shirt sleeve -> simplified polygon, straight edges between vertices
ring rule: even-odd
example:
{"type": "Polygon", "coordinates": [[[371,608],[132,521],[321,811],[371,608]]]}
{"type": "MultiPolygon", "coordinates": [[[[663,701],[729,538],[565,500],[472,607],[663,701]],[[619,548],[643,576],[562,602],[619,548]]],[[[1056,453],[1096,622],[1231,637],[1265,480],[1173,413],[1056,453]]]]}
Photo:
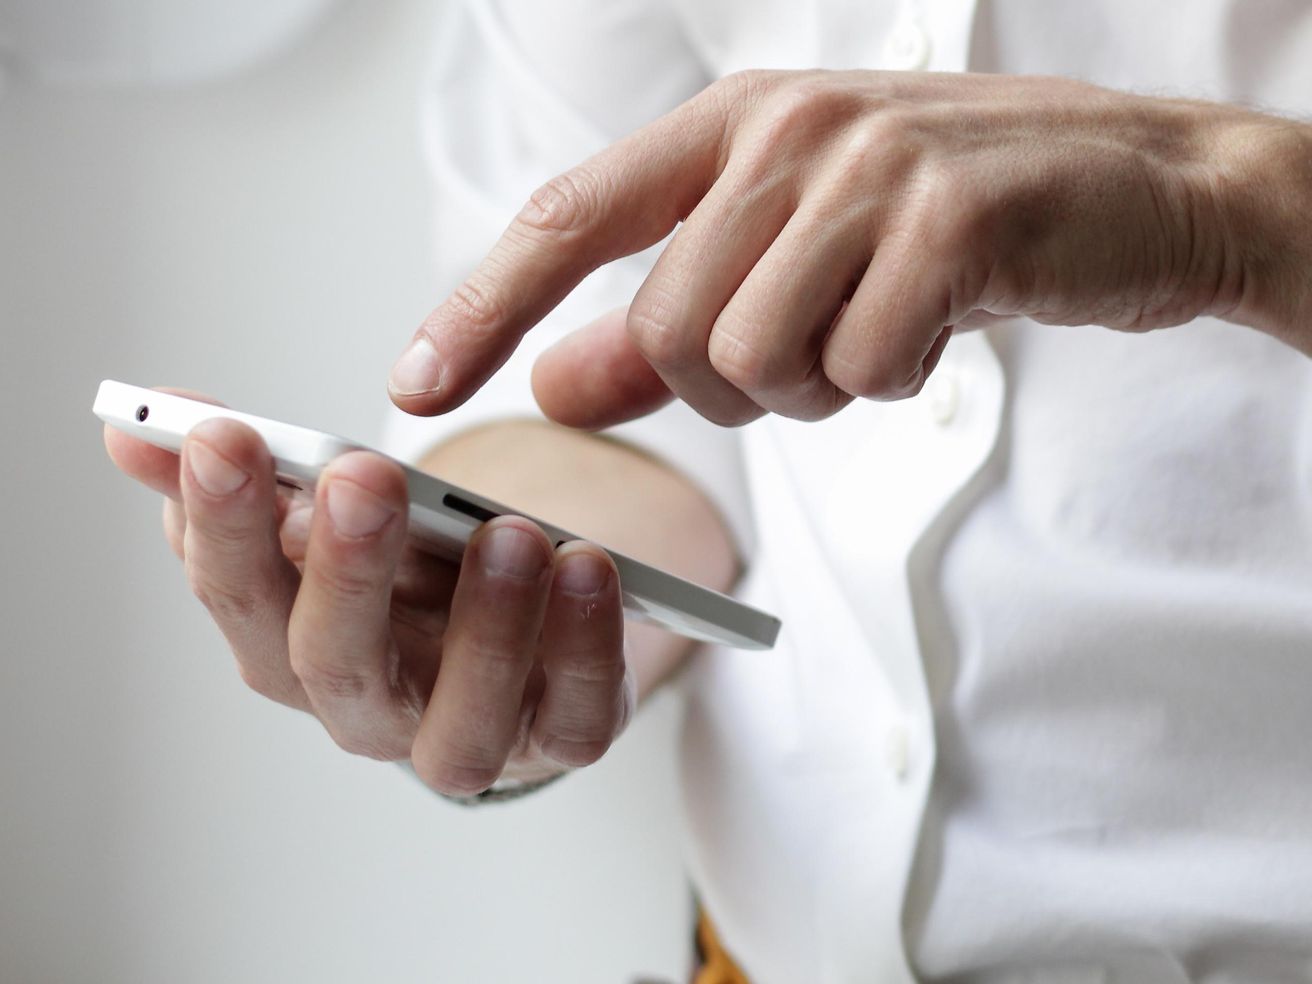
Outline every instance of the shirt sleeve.
{"type": "MultiPolygon", "coordinates": [[[[543,20],[537,0],[468,1],[441,5],[435,56],[422,101],[421,126],[433,197],[433,242],[438,291],[449,291],[475,266],[535,187],[699,91],[707,80],[666,5],[656,0],[572,0],[552,7],[553,18],[543,20]],[[584,47],[604,53],[591,60],[584,47]]],[[[530,390],[530,369],[539,354],[570,331],[631,300],[650,269],[659,246],[596,270],[526,337],[506,365],[466,404],[442,417],[420,418],[392,409],[384,426],[384,447],[400,459],[415,460],[452,435],[500,419],[543,419],[530,390]]],[[[754,543],[739,432],[712,425],[678,401],[657,412],[605,432],[675,467],[703,490],[722,514],[743,557],[750,557],[754,543]]]]}

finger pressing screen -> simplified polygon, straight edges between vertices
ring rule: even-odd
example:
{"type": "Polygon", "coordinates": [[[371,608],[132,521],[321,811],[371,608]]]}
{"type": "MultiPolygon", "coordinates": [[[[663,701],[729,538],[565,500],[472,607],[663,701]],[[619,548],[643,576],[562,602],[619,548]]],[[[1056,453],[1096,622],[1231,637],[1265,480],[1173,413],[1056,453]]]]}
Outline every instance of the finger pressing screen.
{"type": "Polygon", "coordinates": [[[478,268],[425,322],[392,372],[389,387],[394,402],[409,413],[432,414],[448,411],[466,400],[507,359],[522,337],[564,298],[588,273],[605,263],[658,243],[693,209],[713,183],[719,168],[729,101],[705,93],[549,182],[535,192],[478,268]]]}

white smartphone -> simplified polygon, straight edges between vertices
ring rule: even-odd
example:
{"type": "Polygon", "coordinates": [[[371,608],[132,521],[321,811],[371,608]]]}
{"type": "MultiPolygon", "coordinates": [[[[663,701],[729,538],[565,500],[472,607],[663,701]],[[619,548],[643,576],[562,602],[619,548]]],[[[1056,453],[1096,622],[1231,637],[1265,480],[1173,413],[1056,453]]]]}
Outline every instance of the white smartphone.
{"type": "MultiPolygon", "coordinates": [[[[110,426],[158,447],[178,453],[189,431],[204,420],[220,417],[244,422],[262,436],[275,462],[277,482],[288,495],[312,497],[321,470],[338,455],[364,447],[326,433],[108,379],[101,382],[92,411],[110,426]]],[[[618,571],[627,616],[654,623],[691,638],[744,649],[770,649],[774,644],[781,624],[777,618],[727,596],[635,560],[609,549],[618,571]]],[[[504,513],[520,513],[403,464],[408,485],[410,535],[434,552],[458,561],[471,534],[484,522],[504,513]]],[[[579,537],[528,515],[556,544],[579,537]]]]}

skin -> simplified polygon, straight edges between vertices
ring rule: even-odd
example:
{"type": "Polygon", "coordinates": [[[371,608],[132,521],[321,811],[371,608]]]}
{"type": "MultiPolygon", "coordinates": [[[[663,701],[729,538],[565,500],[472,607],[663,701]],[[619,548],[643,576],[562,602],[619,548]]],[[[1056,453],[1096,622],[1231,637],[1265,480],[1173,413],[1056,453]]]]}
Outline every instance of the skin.
{"type": "MultiPolygon", "coordinates": [[[[277,495],[271,458],[258,434],[234,421],[212,420],[195,427],[178,456],[106,427],[108,454],[123,471],[164,495],[165,536],[183,563],[192,588],[226,637],[246,685],[269,699],[316,715],[343,750],[383,760],[408,760],[432,789],[451,796],[475,795],[501,777],[531,781],[596,761],[625,727],[639,698],[669,674],[687,649],[686,641],[650,626],[623,626],[617,574],[605,551],[581,540],[555,548],[537,525],[516,516],[493,520],[478,531],[459,566],[432,556],[405,542],[405,481],[397,464],[368,451],[344,455],[327,468],[312,508],[291,506],[277,495]],[[512,547],[497,570],[493,540],[509,533],[512,547]]],[[[617,443],[525,421],[489,427],[456,438],[434,451],[424,464],[445,477],[693,579],[724,590],[735,576],[736,560],[721,520],[702,494],[672,470],[617,443]],[[577,487],[544,480],[548,461],[588,480],[577,487]]]]}
{"type": "MultiPolygon", "coordinates": [[[[390,379],[393,400],[410,413],[439,414],[459,406],[501,366],[521,339],[592,269],[674,235],[631,304],[574,333],[538,360],[533,389],[547,416],[572,427],[596,429],[682,399],[712,421],[735,426],[770,412],[815,421],[855,400],[913,396],[932,372],[951,334],[1005,315],[1139,332],[1213,314],[1273,335],[1312,354],[1312,132],[1304,125],[1224,105],[1137,97],[1060,79],[861,72],[751,72],[733,76],[537,190],[478,269],[423,324],[390,379]]],[[[553,549],[539,528],[519,518],[500,518],[481,530],[458,569],[406,546],[401,473],[378,455],[347,454],[330,468],[313,511],[288,512],[277,502],[267,450],[241,425],[209,421],[190,435],[180,459],[109,431],[109,453],[124,471],[165,495],[165,532],[256,692],[315,714],[344,749],[380,758],[407,758],[436,791],[469,796],[501,777],[533,778],[596,761],[623,728],[638,698],[667,674],[687,648],[667,635],[621,623],[617,579],[604,553],[584,542],[553,549]],[[208,492],[199,480],[216,457],[236,467],[227,492],[208,492]],[[587,569],[601,576],[595,591],[569,587],[587,569]],[[500,572],[490,562],[502,535],[510,536],[500,572]]],[[[723,523],[695,487],[670,470],[608,440],[516,422],[464,435],[435,450],[424,464],[445,476],[713,587],[728,587],[738,567],[723,523]]]]}
{"type": "Polygon", "coordinates": [[[419,415],[450,411],[476,391],[534,325],[592,269],[674,235],[626,311],[610,314],[544,354],[535,367],[534,390],[546,414],[562,423],[592,428],[639,416],[677,396],[714,422],[736,426],[769,411],[809,421],[827,417],[855,398],[899,399],[919,392],[953,330],[1016,314],[1049,324],[1096,324],[1131,332],[1186,323],[1211,314],[1279,336],[1306,354],[1312,351],[1312,250],[1305,217],[1312,202],[1312,129],[1232,106],[1139,97],[1057,78],[862,72],[747,72],[720,81],[674,111],[545,184],[533,195],[482,264],[422,326],[392,374],[391,393],[399,407],[419,415]]]}

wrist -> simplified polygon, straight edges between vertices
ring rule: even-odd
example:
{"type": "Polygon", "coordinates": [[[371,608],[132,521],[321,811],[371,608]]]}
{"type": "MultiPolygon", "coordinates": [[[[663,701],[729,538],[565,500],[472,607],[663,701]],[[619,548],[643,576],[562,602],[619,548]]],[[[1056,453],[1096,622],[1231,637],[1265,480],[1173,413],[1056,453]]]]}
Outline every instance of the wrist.
{"type": "Polygon", "coordinates": [[[1213,197],[1220,222],[1224,262],[1237,284],[1231,297],[1220,299],[1215,313],[1275,336],[1312,355],[1312,206],[1312,126],[1246,111],[1214,130],[1209,143],[1213,197]]]}

